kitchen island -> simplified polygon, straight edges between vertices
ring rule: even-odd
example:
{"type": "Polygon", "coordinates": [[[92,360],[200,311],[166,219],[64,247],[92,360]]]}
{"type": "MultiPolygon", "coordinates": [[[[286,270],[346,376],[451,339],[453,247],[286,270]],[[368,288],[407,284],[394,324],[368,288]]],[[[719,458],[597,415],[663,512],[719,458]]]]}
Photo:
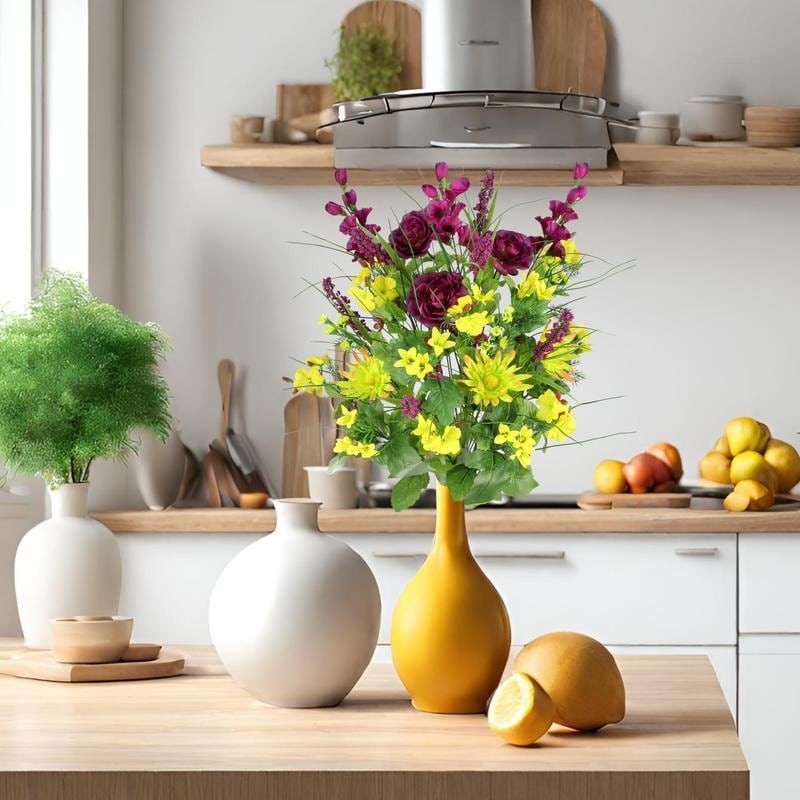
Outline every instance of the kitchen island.
{"type": "MultiPolygon", "coordinates": [[[[414,711],[390,667],[373,664],[353,692],[339,708],[307,710],[276,709],[257,703],[219,669],[211,648],[175,648],[187,656],[188,675],[163,680],[96,684],[61,684],[0,677],[0,796],[13,800],[87,800],[116,797],[147,800],[273,799],[388,800],[435,798],[439,800],[502,800],[536,796],[537,800],[695,800],[747,800],[749,775],[731,717],[710,664],[704,657],[627,656],[618,659],[628,692],[625,721],[589,735],[555,726],[535,748],[515,748],[491,734],[484,716],[428,715],[414,711]]],[[[5,648],[20,644],[6,639],[5,648]]]]}

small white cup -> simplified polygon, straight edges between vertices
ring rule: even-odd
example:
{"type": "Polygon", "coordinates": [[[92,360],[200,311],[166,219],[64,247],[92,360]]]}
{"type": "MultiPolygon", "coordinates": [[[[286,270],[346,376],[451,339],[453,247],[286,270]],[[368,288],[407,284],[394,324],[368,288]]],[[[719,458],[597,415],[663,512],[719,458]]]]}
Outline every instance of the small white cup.
{"type": "Polygon", "coordinates": [[[356,481],[356,468],[343,467],[331,472],[327,466],[311,466],[304,468],[307,474],[309,487],[309,498],[321,503],[322,509],[349,509],[356,508],[358,504],[358,495],[356,481]]]}
{"type": "Polygon", "coordinates": [[[745,131],[742,125],[744,110],[744,101],[741,96],[725,95],[704,95],[690,98],[684,106],[681,116],[681,125],[684,135],[695,141],[737,141],[745,138],[745,131]]]}

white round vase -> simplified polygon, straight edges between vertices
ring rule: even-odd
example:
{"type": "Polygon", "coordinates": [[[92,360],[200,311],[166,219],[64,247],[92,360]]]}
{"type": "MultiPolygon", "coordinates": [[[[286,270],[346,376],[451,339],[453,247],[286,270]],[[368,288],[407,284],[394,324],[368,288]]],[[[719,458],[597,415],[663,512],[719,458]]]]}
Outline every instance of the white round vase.
{"type": "Polygon", "coordinates": [[[117,542],[110,530],[97,521],[88,517],[88,483],[65,484],[50,492],[52,517],[31,529],[18,544],[15,560],[15,585],[18,610],[26,647],[33,649],[49,649],[48,619],[82,615],[113,616],[118,613],[121,585],[121,560],[117,542]]]}
{"type": "Polygon", "coordinates": [[[325,707],[339,704],[355,685],[372,658],[378,637],[381,606],[377,582],[364,560],[343,542],[320,533],[317,523],[318,502],[306,499],[274,500],[277,516],[276,531],[246,547],[225,567],[214,588],[210,602],[210,628],[212,640],[226,669],[240,686],[265,703],[285,707],[325,707]]]}

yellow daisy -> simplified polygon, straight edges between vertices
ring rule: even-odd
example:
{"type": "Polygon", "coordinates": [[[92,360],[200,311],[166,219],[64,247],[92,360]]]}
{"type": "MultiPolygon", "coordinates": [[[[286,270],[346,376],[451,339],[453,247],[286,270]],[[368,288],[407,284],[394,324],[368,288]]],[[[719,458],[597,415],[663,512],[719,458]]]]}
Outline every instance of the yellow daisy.
{"type": "Polygon", "coordinates": [[[524,382],[532,376],[525,374],[517,374],[520,368],[511,364],[516,354],[513,350],[504,355],[497,353],[492,357],[478,350],[474,359],[468,355],[464,356],[464,373],[466,377],[461,381],[471,389],[475,402],[484,405],[497,406],[500,401],[512,402],[511,392],[521,392],[532,387],[524,382]]]}
{"type": "Polygon", "coordinates": [[[342,379],[336,382],[343,396],[363,400],[374,400],[386,398],[393,389],[389,376],[380,360],[372,356],[366,356],[362,354],[358,355],[349,370],[343,373],[342,379]]]}
{"type": "Polygon", "coordinates": [[[349,428],[356,422],[357,412],[355,408],[352,409],[342,406],[340,416],[336,418],[336,422],[340,427],[349,428]]]}
{"type": "Polygon", "coordinates": [[[437,327],[433,327],[427,344],[433,349],[435,356],[440,357],[447,349],[455,347],[455,342],[452,341],[451,335],[448,331],[443,332],[437,327]]]}

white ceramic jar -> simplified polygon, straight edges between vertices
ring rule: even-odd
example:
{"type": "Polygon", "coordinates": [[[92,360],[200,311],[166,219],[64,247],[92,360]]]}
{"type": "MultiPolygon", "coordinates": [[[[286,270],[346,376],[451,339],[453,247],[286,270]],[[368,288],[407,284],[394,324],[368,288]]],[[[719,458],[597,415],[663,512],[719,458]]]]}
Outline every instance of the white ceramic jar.
{"type": "Polygon", "coordinates": [[[358,493],[355,468],[347,467],[342,467],[332,471],[326,466],[312,466],[303,468],[307,474],[310,498],[321,503],[321,507],[325,509],[352,509],[358,507],[358,493]]]}
{"type": "Polygon", "coordinates": [[[681,127],[683,135],[694,141],[737,141],[745,138],[745,131],[742,124],[745,106],[743,97],[731,95],[703,95],[690,98],[684,106],[681,116],[681,127]]]}
{"type": "Polygon", "coordinates": [[[58,617],[85,616],[112,616],[117,615],[121,588],[121,559],[116,538],[104,525],[88,517],[88,483],[65,484],[50,493],[52,517],[31,529],[20,541],[15,558],[15,585],[18,610],[26,647],[33,649],[49,649],[49,620],[58,617]]]}
{"type": "Polygon", "coordinates": [[[378,637],[381,603],[376,579],[363,559],[343,542],[320,533],[317,523],[318,502],[307,499],[274,500],[277,514],[276,531],[246,547],[225,567],[211,594],[209,620],[212,640],[226,669],[240,686],[265,703],[286,707],[320,707],[337,705],[353,688],[372,658],[378,637]]]}

